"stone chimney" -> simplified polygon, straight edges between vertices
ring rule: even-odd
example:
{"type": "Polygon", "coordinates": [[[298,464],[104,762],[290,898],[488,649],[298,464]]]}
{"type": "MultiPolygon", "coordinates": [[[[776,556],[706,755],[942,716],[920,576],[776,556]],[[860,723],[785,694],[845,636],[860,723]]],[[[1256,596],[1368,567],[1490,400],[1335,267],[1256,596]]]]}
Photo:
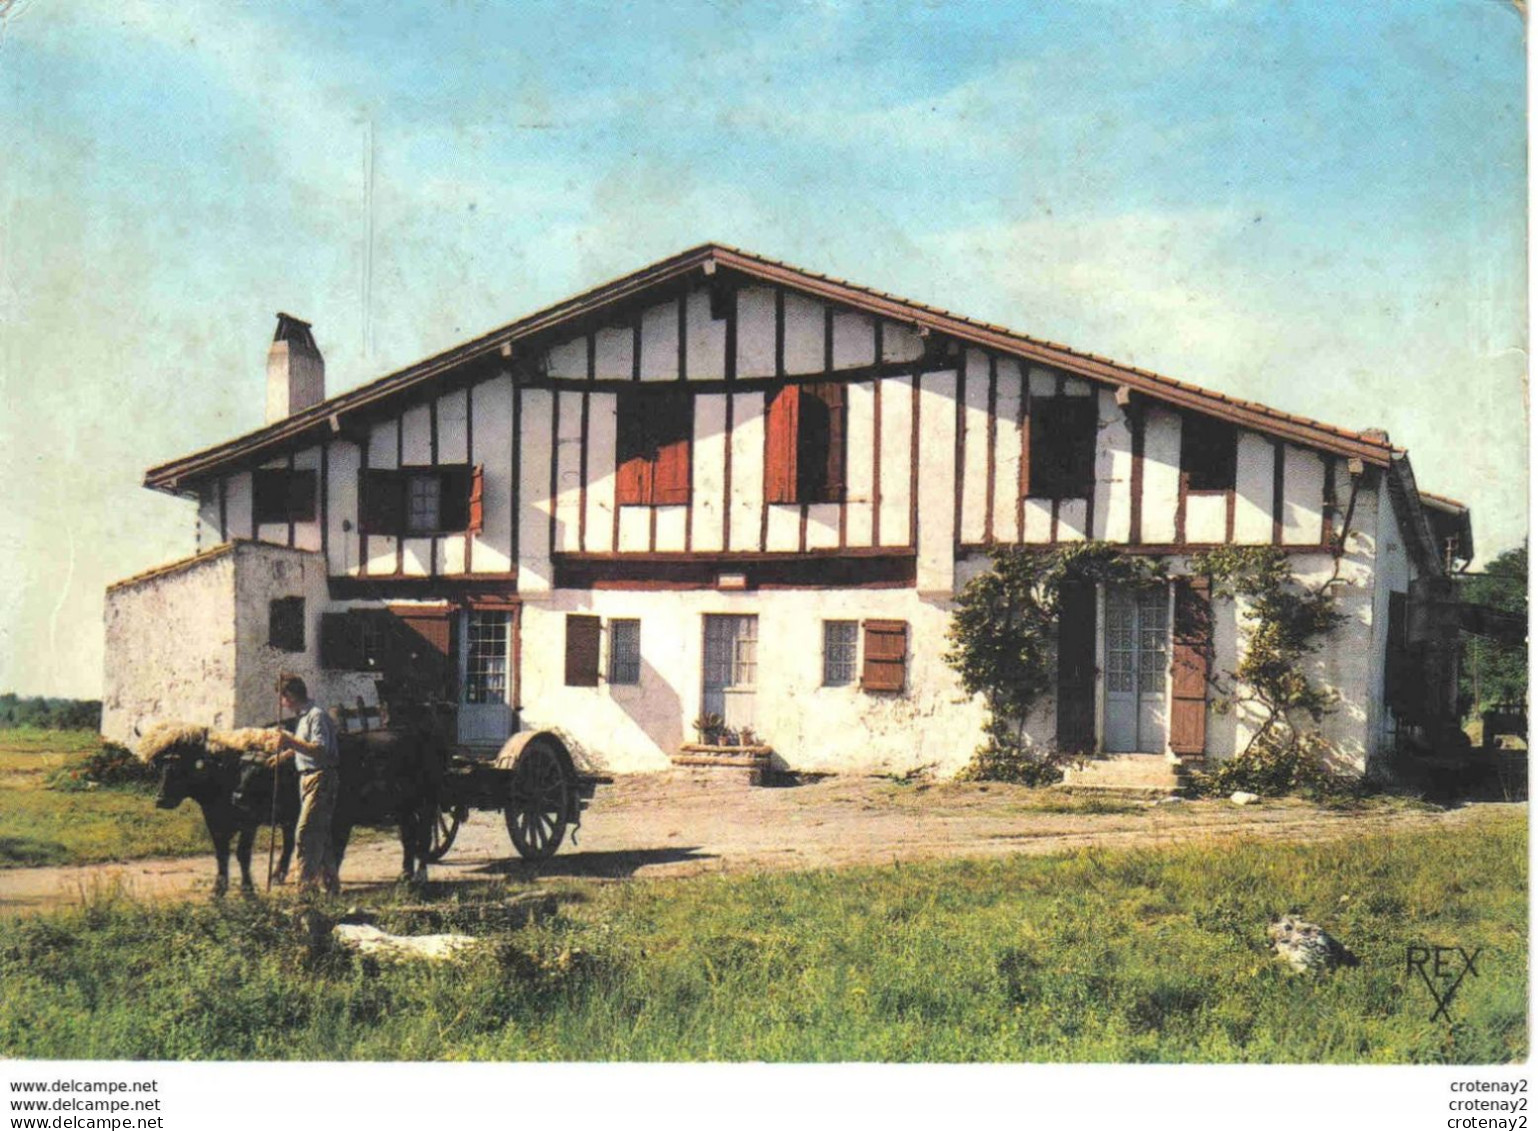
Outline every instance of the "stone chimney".
{"type": "Polygon", "coordinates": [[[280,311],[274,338],[268,354],[267,375],[266,423],[272,424],[325,400],[324,363],[313,337],[310,324],[280,311]]]}

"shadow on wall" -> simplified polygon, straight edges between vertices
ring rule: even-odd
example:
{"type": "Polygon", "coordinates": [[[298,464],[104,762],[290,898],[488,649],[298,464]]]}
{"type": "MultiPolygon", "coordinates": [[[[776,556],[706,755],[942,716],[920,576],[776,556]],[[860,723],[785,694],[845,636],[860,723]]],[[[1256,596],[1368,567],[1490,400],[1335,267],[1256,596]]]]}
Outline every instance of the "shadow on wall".
{"type": "Polygon", "coordinates": [[[608,684],[609,697],[666,756],[674,753],[684,741],[686,722],[679,693],[655,667],[643,658],[641,663],[640,682],[634,686],[608,684]]]}

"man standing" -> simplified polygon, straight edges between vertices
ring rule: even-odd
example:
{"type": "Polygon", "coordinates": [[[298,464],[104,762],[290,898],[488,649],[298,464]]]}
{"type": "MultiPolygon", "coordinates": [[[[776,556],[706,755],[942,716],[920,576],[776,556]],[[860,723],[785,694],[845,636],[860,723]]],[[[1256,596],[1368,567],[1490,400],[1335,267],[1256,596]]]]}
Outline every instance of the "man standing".
{"type": "Polygon", "coordinates": [[[279,681],[280,702],[285,713],[292,712],[298,717],[293,734],[279,730],[282,751],[269,760],[271,767],[293,758],[299,775],[301,806],[297,827],[297,845],[300,868],[299,892],[311,893],[319,886],[328,894],[339,894],[340,888],[332,846],[331,827],[338,789],[340,759],[335,728],[329,716],[309,699],[306,683],[296,676],[282,676],[279,681]]]}

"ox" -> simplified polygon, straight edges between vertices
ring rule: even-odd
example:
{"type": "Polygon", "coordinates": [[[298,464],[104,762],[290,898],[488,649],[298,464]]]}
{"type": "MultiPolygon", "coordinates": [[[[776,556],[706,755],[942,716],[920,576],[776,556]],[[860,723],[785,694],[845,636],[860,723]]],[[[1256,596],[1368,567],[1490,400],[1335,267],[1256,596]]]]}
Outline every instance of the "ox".
{"type": "MultiPolygon", "coordinates": [[[[270,818],[274,772],[266,766],[266,758],[277,749],[275,733],[258,729],[224,732],[180,724],[161,724],[140,745],[139,757],[160,769],[160,787],[155,803],[160,808],[174,808],[186,797],[201,805],[219,863],[215,893],[227,891],[229,843],[239,831],[235,854],[241,866],[243,888],[251,891],[250,854],[257,826],[270,818]]],[[[354,826],[394,825],[398,830],[403,853],[401,879],[425,881],[433,827],[439,805],[446,751],[439,741],[424,733],[390,730],[339,735],[341,762],[338,798],[332,822],[333,855],[339,867],[354,826]]],[[[297,778],[291,762],[277,771],[278,821],[285,842],[278,877],[287,874],[299,806],[297,778]]]]}

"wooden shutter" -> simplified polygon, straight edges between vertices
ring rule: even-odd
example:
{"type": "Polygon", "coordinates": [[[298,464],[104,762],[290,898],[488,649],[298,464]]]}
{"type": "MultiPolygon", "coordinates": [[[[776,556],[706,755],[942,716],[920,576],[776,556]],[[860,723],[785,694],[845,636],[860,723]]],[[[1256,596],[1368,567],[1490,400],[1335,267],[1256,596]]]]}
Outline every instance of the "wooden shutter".
{"type": "Polygon", "coordinates": [[[1090,584],[1070,583],[1060,587],[1056,722],[1058,750],[1065,753],[1083,753],[1093,751],[1095,743],[1095,590],[1090,584]]]}
{"type": "Polygon", "coordinates": [[[567,614],[566,623],[565,686],[597,687],[599,682],[600,621],[597,616],[567,614]]]}
{"type": "Polygon", "coordinates": [[[1091,497],[1094,492],[1096,447],[1098,427],[1097,396],[1093,395],[1068,399],[1073,406],[1068,415],[1071,443],[1068,455],[1070,497],[1091,497]]]}
{"type": "Polygon", "coordinates": [[[361,637],[357,620],[352,614],[344,613],[323,613],[321,620],[321,664],[323,668],[346,671],[362,670],[365,666],[361,646],[361,637]]]}
{"type": "Polygon", "coordinates": [[[1174,753],[1184,755],[1203,755],[1205,747],[1206,700],[1212,643],[1212,623],[1209,579],[1204,577],[1179,578],[1175,584],[1175,611],[1172,644],[1172,666],[1170,746],[1174,753]]]}
{"type": "Polygon", "coordinates": [[[652,475],[654,452],[648,421],[641,398],[621,393],[619,398],[616,431],[616,505],[645,505],[652,503],[652,475]]]}
{"type": "Polygon", "coordinates": [[[692,420],[692,397],[685,392],[659,398],[654,406],[653,424],[656,441],[656,457],[652,483],[652,503],[659,505],[688,504],[690,497],[690,473],[692,420]]]}
{"type": "Polygon", "coordinates": [[[484,465],[476,464],[471,471],[468,504],[468,518],[467,533],[474,535],[482,533],[484,529],[484,465]]]}
{"type": "Polygon", "coordinates": [[[861,684],[862,690],[884,692],[902,692],[905,682],[908,625],[905,621],[869,620],[864,622],[864,655],[861,684]]]}
{"type": "Polygon", "coordinates": [[[779,390],[770,400],[767,412],[766,429],[766,460],[764,486],[766,503],[797,503],[797,439],[799,428],[801,389],[798,385],[788,385],[779,390]]]}
{"type": "Polygon", "coordinates": [[[455,697],[453,630],[454,611],[448,607],[390,606],[396,621],[393,638],[389,646],[390,658],[386,665],[393,677],[413,689],[413,693],[420,696],[430,695],[450,699],[455,697]]]}
{"type": "Polygon", "coordinates": [[[405,477],[396,470],[367,469],[360,472],[359,487],[359,507],[360,533],[397,536],[405,526],[405,477]]]}

